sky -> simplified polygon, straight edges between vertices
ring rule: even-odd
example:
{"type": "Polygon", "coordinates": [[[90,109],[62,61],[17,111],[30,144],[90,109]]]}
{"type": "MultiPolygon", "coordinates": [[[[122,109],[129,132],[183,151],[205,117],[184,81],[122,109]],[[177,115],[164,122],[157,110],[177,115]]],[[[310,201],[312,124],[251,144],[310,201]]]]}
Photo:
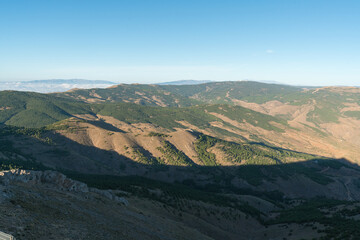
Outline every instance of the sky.
{"type": "Polygon", "coordinates": [[[20,81],[44,79],[64,79],[71,78],[108,80],[125,83],[151,83],[189,79],[223,81],[234,80],[276,81],[282,83],[296,85],[360,85],[360,1],[338,0],[232,0],[48,0],[0,0],[0,81],[20,81]]]}

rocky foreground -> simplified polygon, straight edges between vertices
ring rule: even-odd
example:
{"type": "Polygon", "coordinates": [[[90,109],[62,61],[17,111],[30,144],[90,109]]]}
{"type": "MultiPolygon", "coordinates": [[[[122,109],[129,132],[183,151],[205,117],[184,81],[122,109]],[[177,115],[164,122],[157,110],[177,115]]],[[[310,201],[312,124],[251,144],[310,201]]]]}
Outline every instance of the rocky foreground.
{"type": "Polygon", "coordinates": [[[118,192],[101,190],[89,187],[85,184],[70,179],[60,173],[52,171],[38,171],[13,170],[0,172],[0,230],[13,235],[18,239],[146,239],[209,239],[197,231],[170,220],[158,217],[136,207],[136,199],[132,199],[135,206],[131,206],[125,198],[117,196],[118,192]]]}
{"type": "MultiPolygon", "coordinates": [[[[238,203],[247,203],[237,207],[231,204],[227,205],[195,198],[188,198],[184,196],[167,194],[166,190],[158,188],[147,189],[148,195],[141,194],[144,188],[138,187],[139,192],[126,192],[118,190],[102,190],[90,187],[81,182],[73,180],[56,171],[43,171],[11,170],[0,172],[0,231],[13,235],[18,239],[121,239],[130,240],[134,239],[154,240],[211,239],[218,240],[227,239],[231,240],[252,239],[352,239],[359,234],[359,216],[360,202],[353,200],[318,199],[308,200],[294,199],[279,203],[254,196],[244,194],[232,195],[223,195],[222,199],[226,202],[226,196],[238,199],[238,203]],[[314,216],[313,220],[309,221],[307,216],[314,216]],[[348,236],[343,238],[335,238],[340,236],[348,236]]],[[[355,198],[350,180],[343,182],[349,190],[349,195],[343,198],[355,198]]],[[[202,193],[207,197],[211,198],[210,194],[202,193]]],[[[193,190],[193,194],[199,193],[193,190]]]]}

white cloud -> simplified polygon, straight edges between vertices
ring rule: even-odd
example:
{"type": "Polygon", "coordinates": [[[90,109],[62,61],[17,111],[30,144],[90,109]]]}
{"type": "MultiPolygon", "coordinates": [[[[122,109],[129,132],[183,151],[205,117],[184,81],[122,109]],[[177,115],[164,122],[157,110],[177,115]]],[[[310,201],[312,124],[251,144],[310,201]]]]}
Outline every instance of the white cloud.
{"type": "Polygon", "coordinates": [[[266,50],[267,55],[268,54],[270,54],[274,53],[274,51],[270,49],[266,50]]]}

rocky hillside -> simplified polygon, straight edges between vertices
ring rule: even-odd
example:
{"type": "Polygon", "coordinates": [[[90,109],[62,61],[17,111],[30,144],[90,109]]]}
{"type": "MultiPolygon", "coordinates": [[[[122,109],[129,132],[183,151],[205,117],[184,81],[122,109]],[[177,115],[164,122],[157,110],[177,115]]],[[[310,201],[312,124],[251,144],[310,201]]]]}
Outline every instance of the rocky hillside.
{"type": "MultiPolygon", "coordinates": [[[[229,194],[212,193],[187,187],[183,185],[172,185],[147,180],[126,178],[119,179],[116,190],[100,190],[70,179],[59,173],[51,171],[42,172],[38,171],[13,170],[0,172],[0,208],[1,230],[13,235],[18,239],[101,239],[105,237],[109,239],[184,239],[262,239],[266,238],[279,239],[310,239],[315,238],[324,239],[348,237],[358,233],[357,211],[360,206],[357,202],[351,201],[329,200],[322,198],[307,200],[288,200],[279,198],[276,194],[246,191],[229,194]]],[[[89,178],[87,182],[103,187],[109,184],[110,178],[99,177],[89,178]]],[[[114,186],[117,179],[110,179],[114,186]]],[[[85,176],[77,176],[84,181],[85,176]]]]}
{"type": "Polygon", "coordinates": [[[121,193],[88,188],[85,184],[68,179],[63,175],[55,172],[21,171],[6,171],[0,173],[0,199],[1,205],[0,209],[1,229],[12,234],[18,239],[104,239],[120,239],[164,239],[212,239],[183,223],[171,219],[171,217],[163,218],[166,213],[152,214],[160,206],[149,201],[139,200],[129,195],[130,204],[122,197],[117,197],[121,193]],[[146,209],[151,206],[152,212],[146,209]]]}

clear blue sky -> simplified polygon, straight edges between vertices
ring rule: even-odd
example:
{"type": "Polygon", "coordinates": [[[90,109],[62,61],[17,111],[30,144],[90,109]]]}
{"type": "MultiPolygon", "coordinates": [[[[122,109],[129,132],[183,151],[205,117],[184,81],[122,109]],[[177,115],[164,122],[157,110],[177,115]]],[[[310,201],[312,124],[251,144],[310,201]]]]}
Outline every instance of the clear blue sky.
{"type": "Polygon", "coordinates": [[[130,83],[134,82],[147,83],[185,79],[230,80],[272,80],[290,84],[305,85],[360,85],[360,1],[304,0],[250,0],[246,1],[208,0],[113,0],[22,0],[0,0],[0,81],[4,81],[67,78],[99,79],[130,83]]]}

